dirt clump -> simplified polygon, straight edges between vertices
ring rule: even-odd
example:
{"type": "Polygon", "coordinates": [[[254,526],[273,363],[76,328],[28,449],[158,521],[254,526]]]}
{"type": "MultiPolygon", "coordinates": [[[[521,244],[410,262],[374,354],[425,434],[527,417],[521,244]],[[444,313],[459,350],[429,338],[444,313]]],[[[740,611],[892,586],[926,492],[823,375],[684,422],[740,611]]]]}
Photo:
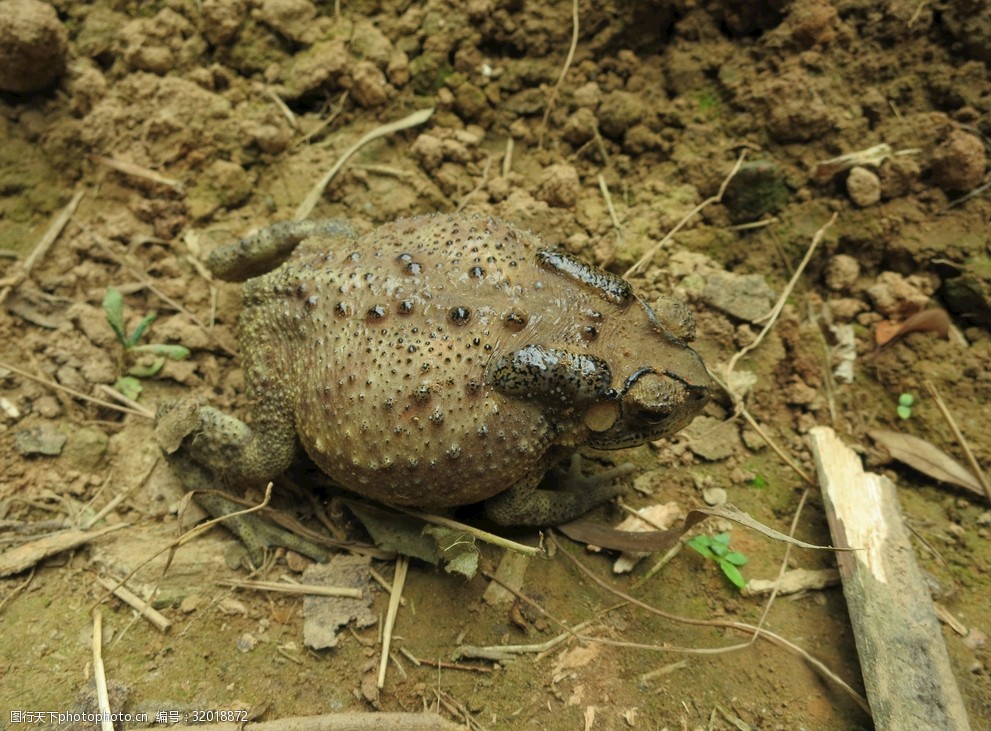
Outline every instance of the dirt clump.
{"type": "Polygon", "coordinates": [[[36,0],[1,0],[0,5],[0,91],[28,94],[44,90],[64,74],[69,53],[68,34],[53,7],[47,3],[36,0]]]}

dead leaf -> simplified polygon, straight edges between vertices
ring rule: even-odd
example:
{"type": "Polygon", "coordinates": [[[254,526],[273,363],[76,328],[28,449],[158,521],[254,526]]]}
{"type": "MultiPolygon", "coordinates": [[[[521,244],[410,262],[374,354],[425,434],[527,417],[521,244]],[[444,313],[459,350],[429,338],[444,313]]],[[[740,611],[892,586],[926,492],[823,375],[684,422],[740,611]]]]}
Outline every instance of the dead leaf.
{"type": "Polygon", "coordinates": [[[558,526],[561,532],[573,540],[615,550],[631,552],[656,552],[666,550],[674,545],[686,532],[709,516],[728,519],[778,541],[809,549],[838,551],[851,549],[816,545],[803,542],[788,536],[761,523],[728,503],[720,506],[700,507],[690,510],[681,527],[663,531],[638,532],[632,531],[620,531],[582,519],[558,526]]]}
{"type": "Polygon", "coordinates": [[[946,311],[940,308],[929,308],[915,313],[900,323],[885,321],[878,322],[875,328],[875,340],[878,347],[882,347],[899,337],[912,332],[932,332],[945,339],[949,336],[950,319],[946,311]]]}
{"type": "Polygon", "coordinates": [[[372,592],[368,590],[371,582],[370,558],[366,556],[353,556],[340,554],[335,556],[326,564],[314,564],[304,570],[303,582],[321,586],[343,586],[360,589],[362,593],[362,599],[306,595],[303,600],[304,624],[303,628],[304,644],[315,649],[323,649],[336,646],[338,642],[338,629],[350,623],[359,629],[371,626],[379,619],[371,610],[372,592]]]}
{"type": "MultiPolygon", "coordinates": [[[[660,529],[666,530],[681,516],[681,510],[676,502],[672,501],[664,504],[657,504],[638,509],[635,515],[629,515],[620,523],[616,526],[616,530],[643,532],[660,529]]],[[[644,554],[625,552],[615,561],[613,568],[614,574],[629,573],[644,556],[644,554]]]]}
{"type": "Polygon", "coordinates": [[[568,671],[580,668],[586,666],[598,657],[601,651],[601,645],[597,644],[589,644],[584,646],[577,646],[567,650],[560,655],[553,668],[552,673],[555,678],[559,678],[568,671]]]}
{"type": "Polygon", "coordinates": [[[969,470],[932,444],[917,437],[889,430],[868,430],[869,436],[895,460],[905,464],[937,481],[952,484],[967,490],[985,499],[985,494],[978,481],[969,470]]]}

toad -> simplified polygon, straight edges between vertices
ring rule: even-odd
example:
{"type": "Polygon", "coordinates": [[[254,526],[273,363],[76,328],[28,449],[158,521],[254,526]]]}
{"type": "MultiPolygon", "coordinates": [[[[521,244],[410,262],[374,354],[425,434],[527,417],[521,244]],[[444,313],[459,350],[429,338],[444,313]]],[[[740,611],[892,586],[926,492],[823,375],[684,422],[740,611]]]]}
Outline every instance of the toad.
{"type": "MultiPolygon", "coordinates": [[[[252,418],[250,425],[208,406],[163,407],[159,427],[185,413],[179,433],[166,440],[169,457],[188,489],[263,483],[286,471],[300,447],[333,481],[358,494],[395,505],[442,508],[484,501],[490,519],[505,525],[552,525],[568,521],[621,492],[614,478],[622,469],[586,478],[573,468],[561,489],[542,489],[540,480],[551,467],[583,446],[606,450],[632,446],[677,432],[699,413],[709,398],[712,382],[699,356],[686,344],[694,338],[694,317],[684,305],[665,300],[649,306],[624,279],[541,242],[537,236],[494,218],[470,214],[432,215],[396,220],[359,237],[342,221],[282,222],[213,252],[207,266],[223,280],[244,280],[239,342],[252,418]]],[[[257,558],[263,545],[294,545],[290,536],[271,526],[261,535],[238,520],[231,525],[257,558]]],[[[197,498],[215,516],[229,513],[238,507],[212,493],[197,498]]]]}

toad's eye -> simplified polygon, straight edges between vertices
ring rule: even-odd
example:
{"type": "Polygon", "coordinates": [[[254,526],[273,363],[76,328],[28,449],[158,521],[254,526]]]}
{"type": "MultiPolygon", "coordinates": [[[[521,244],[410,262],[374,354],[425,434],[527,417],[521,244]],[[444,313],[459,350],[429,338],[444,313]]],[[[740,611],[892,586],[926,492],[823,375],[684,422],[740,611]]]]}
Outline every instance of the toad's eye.
{"type": "Polygon", "coordinates": [[[635,419],[641,423],[653,426],[662,424],[671,417],[671,409],[651,409],[639,408],[634,416],[635,419]]]}

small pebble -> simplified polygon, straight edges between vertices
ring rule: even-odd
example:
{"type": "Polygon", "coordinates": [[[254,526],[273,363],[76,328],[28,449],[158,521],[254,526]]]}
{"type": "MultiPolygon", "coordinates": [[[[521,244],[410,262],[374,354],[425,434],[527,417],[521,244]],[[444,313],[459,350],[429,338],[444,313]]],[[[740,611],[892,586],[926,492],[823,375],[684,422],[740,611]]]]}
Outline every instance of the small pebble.
{"type": "Polygon", "coordinates": [[[704,489],[702,492],[702,496],[707,505],[714,506],[722,505],[726,503],[728,499],[728,495],[725,489],[718,487],[710,487],[704,489]]]}
{"type": "Polygon", "coordinates": [[[5,397],[0,397],[0,408],[10,419],[15,420],[21,418],[21,412],[15,404],[5,397]]]}
{"type": "Polygon", "coordinates": [[[826,286],[833,291],[847,290],[855,284],[860,274],[860,264],[854,257],[844,254],[839,254],[829,260],[826,270],[826,286]]]}
{"type": "Polygon", "coordinates": [[[933,182],[946,192],[966,192],[980,185],[983,179],[986,162],[986,154],[983,142],[978,136],[962,130],[955,130],[948,137],[933,153],[931,163],[933,182]]]}
{"type": "Polygon", "coordinates": [[[61,454],[68,437],[62,433],[50,422],[43,422],[35,426],[19,430],[15,434],[14,446],[16,451],[23,456],[34,455],[38,454],[52,456],[61,454]]]}
{"type": "Polygon", "coordinates": [[[850,171],[846,181],[847,191],[852,201],[861,208],[876,204],[881,198],[881,182],[877,175],[868,169],[856,165],[850,171]]]}
{"type": "Polygon", "coordinates": [[[250,633],[244,633],[237,638],[236,645],[238,650],[243,653],[249,652],[257,646],[258,640],[250,633]]]}

